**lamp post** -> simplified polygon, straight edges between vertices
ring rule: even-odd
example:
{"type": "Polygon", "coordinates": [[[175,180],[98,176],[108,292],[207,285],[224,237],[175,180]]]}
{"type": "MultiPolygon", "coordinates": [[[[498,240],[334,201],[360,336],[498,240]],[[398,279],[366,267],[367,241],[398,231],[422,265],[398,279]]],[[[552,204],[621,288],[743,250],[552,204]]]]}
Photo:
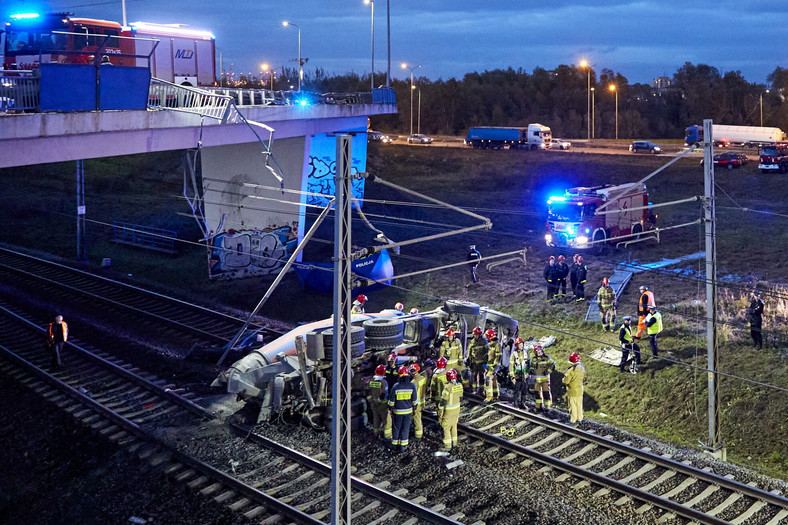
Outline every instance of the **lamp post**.
{"type": "Polygon", "coordinates": [[[371,6],[371,91],[374,90],[374,33],[374,0],[364,0],[364,4],[367,4],[371,6]]]}
{"type": "Polygon", "coordinates": [[[295,27],[298,31],[298,66],[299,70],[298,81],[298,92],[302,91],[301,90],[301,86],[303,75],[302,63],[301,56],[301,30],[299,26],[287,21],[283,21],[283,26],[286,27],[290,26],[295,27]]]}
{"type": "Polygon", "coordinates": [[[418,105],[417,118],[417,133],[420,134],[420,125],[421,103],[421,89],[417,87],[418,91],[418,102],[417,107],[418,105]]]}
{"type": "MultiPolygon", "coordinates": [[[[264,62],[261,66],[261,70],[265,72],[268,72],[270,76],[271,91],[275,90],[274,89],[274,76],[275,68],[271,67],[269,64],[265,63],[264,62]]],[[[264,84],[261,80],[261,85],[262,83],[264,87],[264,84]]]]}
{"type": "Polygon", "coordinates": [[[611,84],[609,87],[610,91],[615,93],[615,139],[618,140],[618,94],[617,87],[611,84]]]}
{"type": "Polygon", "coordinates": [[[386,88],[390,87],[391,67],[391,55],[390,51],[391,47],[390,38],[390,0],[386,0],[387,16],[387,65],[386,88]]]}
{"type": "Polygon", "coordinates": [[[583,59],[580,63],[580,68],[587,68],[587,137],[589,141],[591,138],[591,97],[590,74],[591,70],[589,64],[587,60],[583,59]]]}
{"type": "Polygon", "coordinates": [[[593,86],[591,89],[592,104],[591,102],[591,138],[594,139],[595,137],[595,89],[593,86]]]}
{"type": "Polygon", "coordinates": [[[414,79],[414,70],[423,67],[420,65],[410,67],[406,62],[401,64],[402,69],[410,69],[410,84],[411,88],[410,99],[410,135],[412,135],[413,127],[413,101],[414,79]]]}
{"type": "Polygon", "coordinates": [[[763,127],[763,94],[765,93],[767,94],[771,91],[767,89],[763,92],[761,92],[760,97],[760,126],[763,127]]]}

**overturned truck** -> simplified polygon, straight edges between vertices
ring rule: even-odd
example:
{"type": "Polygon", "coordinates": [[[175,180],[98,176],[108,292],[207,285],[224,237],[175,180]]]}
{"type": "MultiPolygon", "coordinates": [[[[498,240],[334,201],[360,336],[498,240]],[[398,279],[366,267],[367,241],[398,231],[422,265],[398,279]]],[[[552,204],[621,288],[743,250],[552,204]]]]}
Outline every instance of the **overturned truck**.
{"type": "MultiPolygon", "coordinates": [[[[213,386],[226,387],[227,392],[259,406],[258,422],[282,418],[290,420],[298,419],[318,429],[330,427],[333,362],[333,319],[326,319],[301,326],[252,352],[236,362],[213,382],[213,386]]],[[[464,354],[467,358],[467,342],[475,326],[495,330],[502,345],[518,337],[518,321],[505,314],[469,302],[449,300],[435,310],[409,315],[393,310],[352,316],[350,333],[353,374],[351,396],[353,426],[366,423],[365,388],[377,365],[385,363],[388,353],[397,353],[399,363],[414,361],[425,364],[437,358],[440,342],[446,330],[452,327],[461,339],[464,354]]]]}

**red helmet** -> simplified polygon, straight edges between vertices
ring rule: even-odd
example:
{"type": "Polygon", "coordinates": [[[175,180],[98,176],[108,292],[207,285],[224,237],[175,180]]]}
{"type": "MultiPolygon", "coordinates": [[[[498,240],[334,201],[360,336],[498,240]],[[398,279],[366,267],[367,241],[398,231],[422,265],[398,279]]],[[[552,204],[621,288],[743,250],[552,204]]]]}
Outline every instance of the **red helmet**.
{"type": "Polygon", "coordinates": [[[398,375],[401,377],[406,376],[409,374],[408,369],[407,367],[403,365],[398,368],[398,375]]]}
{"type": "Polygon", "coordinates": [[[559,263],[560,262],[565,260],[565,258],[563,255],[559,255],[557,259],[559,263]]]}
{"type": "Polygon", "coordinates": [[[404,307],[403,303],[399,302],[397,302],[394,308],[398,311],[403,311],[404,307]]]}
{"type": "Polygon", "coordinates": [[[445,369],[447,365],[447,360],[444,358],[442,357],[437,360],[436,367],[438,369],[445,369]]]}
{"type": "Polygon", "coordinates": [[[367,296],[363,294],[359,294],[356,300],[360,303],[363,304],[367,302],[368,300],[367,296]]]}
{"type": "Polygon", "coordinates": [[[418,308],[414,307],[412,308],[411,309],[409,313],[412,315],[420,313],[419,312],[418,308]]]}
{"type": "Polygon", "coordinates": [[[484,334],[487,339],[490,340],[496,338],[496,334],[494,330],[492,329],[487,329],[484,334]]]}
{"type": "Polygon", "coordinates": [[[390,353],[387,357],[387,361],[396,361],[397,357],[397,354],[395,353],[390,353]]]}
{"type": "Polygon", "coordinates": [[[515,346],[520,344],[524,344],[524,340],[522,338],[518,337],[514,342],[515,346]]]}
{"type": "Polygon", "coordinates": [[[544,350],[542,346],[538,344],[535,344],[533,348],[535,354],[537,350],[544,352],[544,350]]]}
{"type": "Polygon", "coordinates": [[[575,364],[579,362],[580,361],[580,357],[578,353],[577,352],[573,352],[569,354],[568,361],[571,363],[575,364]]]}
{"type": "Polygon", "coordinates": [[[451,328],[447,330],[445,335],[448,337],[451,337],[455,335],[455,332],[453,328],[451,328]]]}
{"type": "Polygon", "coordinates": [[[458,377],[457,371],[455,369],[451,369],[446,372],[446,376],[447,380],[454,381],[456,381],[458,377]]]}
{"type": "Polygon", "coordinates": [[[604,286],[608,286],[609,284],[609,279],[608,277],[604,277],[602,280],[602,285],[604,286]]]}
{"type": "Polygon", "coordinates": [[[413,363],[407,368],[409,368],[409,372],[415,374],[420,372],[420,367],[417,363],[413,363]]]}
{"type": "Polygon", "coordinates": [[[386,371],[386,369],[385,365],[381,364],[376,367],[375,371],[375,375],[380,376],[384,376],[386,371]]]}
{"type": "Polygon", "coordinates": [[[477,335],[481,335],[482,334],[482,330],[481,327],[477,326],[473,329],[473,334],[477,335]]]}
{"type": "Polygon", "coordinates": [[[549,261],[554,261],[555,259],[555,257],[554,256],[550,256],[549,259],[549,261]]]}
{"type": "Polygon", "coordinates": [[[583,262],[583,258],[582,256],[578,254],[576,257],[577,263],[581,263],[583,262]]]}

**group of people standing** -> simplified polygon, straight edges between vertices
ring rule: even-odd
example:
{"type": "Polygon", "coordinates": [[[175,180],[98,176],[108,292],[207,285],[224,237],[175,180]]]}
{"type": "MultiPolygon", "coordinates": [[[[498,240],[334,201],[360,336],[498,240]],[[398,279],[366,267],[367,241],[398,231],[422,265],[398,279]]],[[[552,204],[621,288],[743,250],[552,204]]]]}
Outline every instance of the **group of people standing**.
{"type": "Polygon", "coordinates": [[[583,261],[583,257],[575,253],[571,267],[566,263],[564,255],[554,256],[550,256],[543,272],[544,278],[547,284],[547,302],[551,302],[560,301],[565,302],[567,299],[567,276],[569,278],[572,294],[572,299],[578,302],[585,300],[585,286],[587,278],[587,267],[583,261]]]}

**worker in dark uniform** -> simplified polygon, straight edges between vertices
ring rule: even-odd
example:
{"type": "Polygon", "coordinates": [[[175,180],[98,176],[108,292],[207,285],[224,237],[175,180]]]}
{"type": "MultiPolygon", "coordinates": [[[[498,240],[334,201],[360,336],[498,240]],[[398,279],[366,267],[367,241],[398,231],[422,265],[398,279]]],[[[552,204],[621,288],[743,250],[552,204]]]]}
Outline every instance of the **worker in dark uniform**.
{"type": "Polygon", "coordinates": [[[398,381],[398,376],[397,353],[392,352],[387,355],[387,363],[385,375],[385,378],[387,382],[389,391],[398,381]]]}
{"type": "Polygon", "coordinates": [[[510,358],[509,365],[509,373],[514,385],[513,392],[513,406],[524,410],[527,391],[527,376],[530,365],[530,361],[528,353],[524,348],[524,340],[521,338],[516,338],[514,346],[514,350],[510,358]]]}
{"type": "Polygon", "coordinates": [[[580,254],[575,254],[573,257],[572,263],[569,274],[571,290],[572,290],[573,296],[576,300],[576,291],[578,279],[578,264],[577,260],[580,254]]]}
{"type": "Polygon", "coordinates": [[[759,350],[763,347],[762,328],[762,317],[765,305],[760,296],[760,292],[755,290],[751,296],[751,301],[749,306],[747,309],[747,314],[750,325],[751,335],[753,342],[753,346],[759,350]]]}
{"type": "Polygon", "coordinates": [[[68,336],[68,328],[67,323],[63,320],[63,316],[57,315],[53,323],[50,323],[48,329],[48,337],[47,341],[51,354],[52,367],[58,367],[62,366],[61,353],[68,336]]]}
{"type": "Polygon", "coordinates": [[[565,261],[565,257],[563,255],[559,255],[557,259],[558,274],[557,285],[558,289],[556,292],[561,301],[566,301],[566,292],[567,278],[570,271],[569,267],[565,261]]]}
{"type": "Polygon", "coordinates": [[[558,293],[558,280],[560,272],[556,264],[556,260],[554,256],[550,256],[547,264],[544,269],[543,274],[545,280],[547,284],[547,294],[546,299],[548,302],[552,302],[556,300],[558,293]]]}
{"type": "Polygon", "coordinates": [[[573,289],[575,301],[585,301],[585,286],[587,278],[587,267],[583,261],[583,257],[578,254],[575,257],[575,263],[573,266],[573,270],[576,274],[577,284],[573,289]]]}
{"type": "Polygon", "coordinates": [[[619,339],[622,351],[622,357],[619,366],[621,372],[625,372],[625,366],[628,360],[630,351],[634,352],[634,358],[637,365],[641,364],[641,357],[639,345],[635,341],[632,331],[631,324],[631,316],[624,316],[623,323],[619,330],[619,339]]]}
{"type": "Polygon", "coordinates": [[[415,387],[411,381],[407,366],[400,366],[398,370],[399,381],[390,391],[388,405],[392,420],[392,434],[391,447],[394,452],[402,452],[407,449],[409,442],[409,433],[412,419],[414,404],[416,403],[418,395],[415,387]]]}
{"type": "Polygon", "coordinates": [[[472,386],[479,395],[484,394],[485,378],[485,365],[487,361],[489,352],[489,348],[487,340],[482,337],[482,331],[481,327],[477,326],[473,329],[473,336],[471,340],[468,344],[468,360],[472,375],[472,386]]]}
{"type": "Polygon", "coordinates": [[[470,245],[469,250],[467,257],[468,264],[471,278],[472,282],[477,283],[478,279],[476,272],[479,262],[481,258],[481,253],[476,249],[476,245],[470,245]]]}
{"type": "Polygon", "coordinates": [[[368,393],[367,398],[372,416],[372,428],[373,432],[377,437],[383,430],[387,419],[388,405],[388,385],[385,379],[385,365],[382,364],[377,366],[374,375],[368,385],[368,393]]]}

